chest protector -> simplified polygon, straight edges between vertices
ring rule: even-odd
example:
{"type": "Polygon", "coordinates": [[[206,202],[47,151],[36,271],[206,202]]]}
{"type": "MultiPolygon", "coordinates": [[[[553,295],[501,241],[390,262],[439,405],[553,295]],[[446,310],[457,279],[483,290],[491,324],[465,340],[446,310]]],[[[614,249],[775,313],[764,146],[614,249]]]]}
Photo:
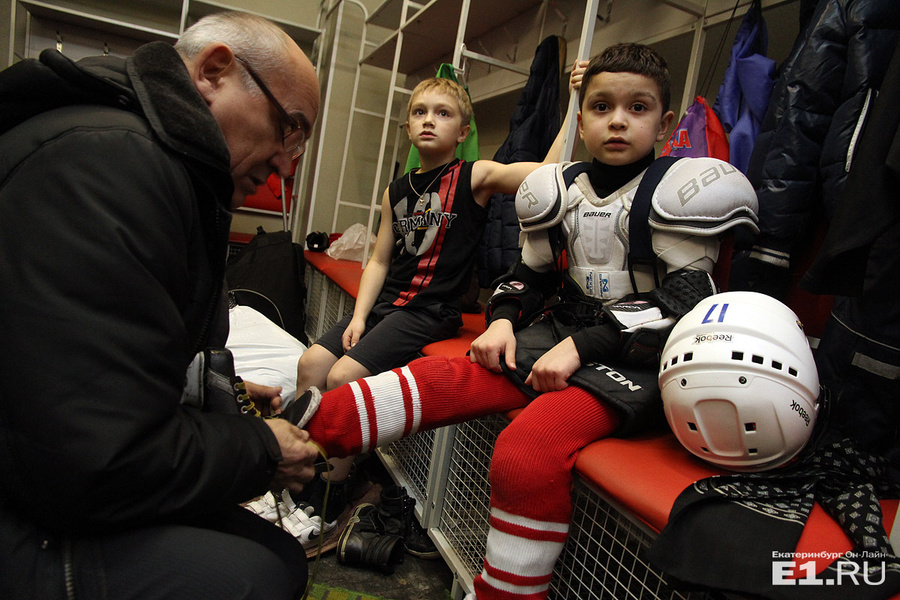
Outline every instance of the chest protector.
{"type": "MultiPolygon", "coordinates": [[[[641,178],[636,178],[609,196],[600,199],[591,186],[586,172],[582,172],[575,179],[567,191],[570,201],[570,209],[561,223],[562,231],[567,241],[568,274],[586,296],[601,300],[617,299],[634,292],[628,260],[628,235],[629,213],[641,178]]],[[[652,278],[648,278],[646,272],[637,272],[636,277],[642,290],[652,289],[652,278]]]]}
{"type": "Polygon", "coordinates": [[[659,259],[651,246],[651,237],[655,231],[701,238],[715,237],[729,228],[741,224],[756,230],[757,201],[752,186],[738,170],[726,162],[709,158],[675,160],[661,157],[648,169],[607,197],[599,198],[589,181],[590,163],[564,163],[540,167],[528,177],[517,195],[516,206],[524,236],[522,257],[526,265],[538,272],[546,272],[553,257],[548,229],[559,224],[565,240],[569,275],[586,296],[602,301],[617,300],[632,293],[649,291],[658,285],[656,272],[669,266],[659,259]]]}

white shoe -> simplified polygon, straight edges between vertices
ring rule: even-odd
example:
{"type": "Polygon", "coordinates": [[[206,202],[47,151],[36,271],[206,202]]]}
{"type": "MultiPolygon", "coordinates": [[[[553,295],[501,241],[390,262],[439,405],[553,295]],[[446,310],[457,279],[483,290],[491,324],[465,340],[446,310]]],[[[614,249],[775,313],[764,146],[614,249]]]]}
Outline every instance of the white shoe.
{"type": "Polygon", "coordinates": [[[336,523],[324,524],[324,531],[321,517],[312,515],[313,511],[313,507],[309,506],[297,506],[294,510],[287,515],[282,517],[281,526],[299,540],[305,549],[315,547],[318,543],[318,539],[321,533],[327,533],[335,527],[336,523]]]}
{"type": "Polygon", "coordinates": [[[248,503],[244,504],[244,507],[270,522],[277,523],[280,518],[284,518],[297,508],[287,489],[284,489],[281,493],[276,496],[274,492],[270,491],[264,495],[248,503]]]}
{"type": "Polygon", "coordinates": [[[276,499],[271,490],[264,495],[244,505],[245,508],[270,522],[277,522],[279,518],[279,511],[283,517],[290,512],[285,506],[281,505],[276,499]]]}

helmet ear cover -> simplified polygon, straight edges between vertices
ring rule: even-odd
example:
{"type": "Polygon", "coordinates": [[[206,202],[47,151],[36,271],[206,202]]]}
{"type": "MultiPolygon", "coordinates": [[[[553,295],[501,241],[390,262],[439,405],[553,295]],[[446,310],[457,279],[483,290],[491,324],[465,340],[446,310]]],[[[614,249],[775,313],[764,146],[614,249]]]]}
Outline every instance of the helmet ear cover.
{"type": "Polygon", "coordinates": [[[818,412],[819,384],[811,349],[796,315],[787,307],[771,297],[751,292],[725,292],[705,299],[683,317],[673,329],[662,352],[659,381],[666,417],[679,442],[693,454],[715,465],[736,471],[761,471],[784,465],[795,457],[811,438],[818,412]]]}

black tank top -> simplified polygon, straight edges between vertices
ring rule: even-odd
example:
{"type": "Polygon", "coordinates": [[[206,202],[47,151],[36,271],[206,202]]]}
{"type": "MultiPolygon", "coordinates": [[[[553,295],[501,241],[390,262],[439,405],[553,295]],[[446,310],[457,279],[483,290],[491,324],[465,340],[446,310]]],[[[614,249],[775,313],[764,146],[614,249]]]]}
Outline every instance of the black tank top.
{"type": "Polygon", "coordinates": [[[472,275],[472,268],[486,221],[486,210],[477,204],[472,193],[471,182],[472,163],[458,160],[422,174],[405,175],[390,183],[388,193],[392,211],[392,227],[396,242],[389,270],[379,300],[399,306],[422,306],[439,303],[458,304],[461,296],[468,288],[472,275]]]}

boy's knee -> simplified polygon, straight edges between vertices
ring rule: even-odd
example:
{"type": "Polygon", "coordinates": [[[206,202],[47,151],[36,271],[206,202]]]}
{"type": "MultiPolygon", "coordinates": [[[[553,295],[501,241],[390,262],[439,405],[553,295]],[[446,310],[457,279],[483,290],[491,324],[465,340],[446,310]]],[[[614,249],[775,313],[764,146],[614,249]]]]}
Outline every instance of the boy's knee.
{"type": "Polygon", "coordinates": [[[305,377],[310,370],[311,366],[311,359],[307,356],[308,352],[302,354],[298,360],[297,367],[297,372],[298,378],[305,377]]]}
{"type": "Polygon", "coordinates": [[[328,390],[332,390],[345,384],[370,375],[372,374],[363,366],[354,360],[347,357],[344,357],[336,362],[328,372],[326,385],[328,390]]]}
{"type": "Polygon", "coordinates": [[[301,392],[311,386],[324,387],[326,383],[328,373],[338,359],[326,349],[319,346],[313,345],[302,354],[298,360],[297,367],[297,376],[298,392],[301,392]]]}
{"type": "Polygon", "coordinates": [[[520,484],[526,486],[532,485],[533,479],[542,480],[552,476],[556,472],[567,468],[568,452],[554,440],[541,435],[536,435],[536,429],[523,423],[517,424],[515,418],[498,436],[491,459],[491,479],[500,478],[507,483],[520,484]]]}
{"type": "Polygon", "coordinates": [[[296,370],[297,383],[300,384],[308,378],[310,369],[309,360],[306,356],[308,352],[303,354],[302,354],[298,360],[296,370]]]}
{"type": "Polygon", "coordinates": [[[338,376],[334,373],[334,368],[329,372],[326,383],[326,390],[333,390],[339,387],[345,383],[342,378],[338,376]]]}
{"type": "Polygon", "coordinates": [[[499,435],[495,445],[491,460],[491,479],[497,477],[509,481],[520,480],[520,476],[523,472],[537,468],[537,464],[541,462],[542,453],[534,444],[534,431],[529,437],[528,432],[522,432],[523,435],[519,435],[514,420],[499,435]]]}

